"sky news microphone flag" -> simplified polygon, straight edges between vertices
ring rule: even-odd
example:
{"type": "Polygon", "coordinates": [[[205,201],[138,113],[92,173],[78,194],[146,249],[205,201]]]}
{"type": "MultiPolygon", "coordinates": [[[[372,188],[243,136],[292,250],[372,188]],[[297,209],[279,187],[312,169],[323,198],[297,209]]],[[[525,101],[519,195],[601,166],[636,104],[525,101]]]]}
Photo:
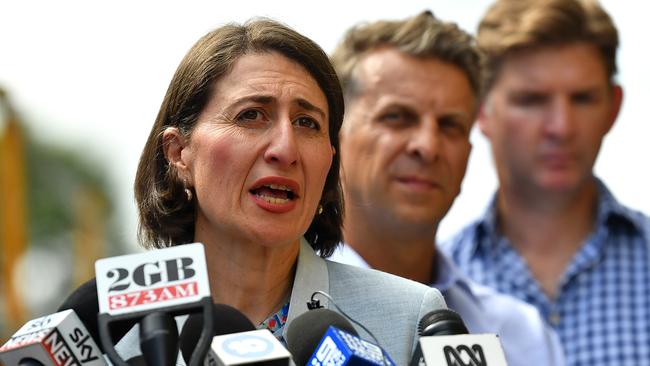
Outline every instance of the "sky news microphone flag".
{"type": "Polygon", "coordinates": [[[6,366],[13,366],[25,364],[41,364],[45,366],[106,366],[102,353],[88,331],[72,309],[48,315],[29,321],[14,334],[0,349],[0,362],[6,366]]]}

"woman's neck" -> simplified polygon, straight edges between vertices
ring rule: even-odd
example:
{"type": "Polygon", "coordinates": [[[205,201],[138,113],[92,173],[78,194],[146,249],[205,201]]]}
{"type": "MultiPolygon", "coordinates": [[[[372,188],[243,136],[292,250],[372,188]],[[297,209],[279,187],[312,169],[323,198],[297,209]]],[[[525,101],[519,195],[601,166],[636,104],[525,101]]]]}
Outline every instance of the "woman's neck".
{"type": "Polygon", "coordinates": [[[238,309],[255,324],[260,324],[270,315],[279,310],[289,298],[293,282],[296,262],[300,246],[299,241],[287,246],[275,247],[268,247],[253,243],[238,243],[230,240],[226,245],[223,241],[204,242],[205,246],[207,263],[212,297],[215,302],[229,305],[238,309]]]}

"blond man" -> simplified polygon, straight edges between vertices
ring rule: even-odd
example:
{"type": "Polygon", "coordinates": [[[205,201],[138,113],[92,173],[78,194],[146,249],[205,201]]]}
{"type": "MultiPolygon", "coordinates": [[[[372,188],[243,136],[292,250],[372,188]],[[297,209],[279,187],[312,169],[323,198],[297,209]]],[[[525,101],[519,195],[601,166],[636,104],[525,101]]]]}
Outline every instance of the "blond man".
{"type": "Polygon", "coordinates": [[[489,9],[480,24],[476,40],[486,56],[485,100],[477,124],[490,142],[500,185],[484,216],[466,228],[446,246],[454,260],[476,281],[533,304],[560,336],[568,365],[650,365],[650,219],[621,205],[601,181],[594,176],[593,169],[602,141],[614,124],[622,101],[622,90],[615,80],[618,33],[610,17],[597,2],[590,1],[562,0],[499,0],[489,9]]]}

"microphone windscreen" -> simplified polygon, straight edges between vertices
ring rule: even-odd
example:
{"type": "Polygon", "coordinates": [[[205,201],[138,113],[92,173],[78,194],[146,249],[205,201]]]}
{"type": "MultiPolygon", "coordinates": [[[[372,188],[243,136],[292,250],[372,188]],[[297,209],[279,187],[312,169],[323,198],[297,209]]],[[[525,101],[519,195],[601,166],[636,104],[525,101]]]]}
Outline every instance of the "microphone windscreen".
{"type": "MultiPolygon", "coordinates": [[[[98,321],[99,307],[97,293],[97,288],[95,279],[93,278],[80,286],[71,294],[67,297],[57,310],[57,312],[70,309],[75,311],[77,315],[86,328],[93,339],[103,353],[105,353],[100,338],[98,327],[98,321]]],[[[116,344],[137,322],[137,320],[128,320],[111,323],[110,331],[112,344],[116,344]]]]}
{"type": "MultiPolygon", "coordinates": [[[[213,304],[214,314],[213,336],[223,335],[249,331],[256,329],[252,322],[243,314],[235,308],[224,304],[213,304]]],[[[188,363],[195,348],[199,340],[203,325],[203,317],[201,313],[190,314],[183,327],[180,334],[180,349],[184,360],[188,363]]]]}
{"type": "Polygon", "coordinates": [[[130,366],[148,366],[143,356],[141,355],[137,356],[135,356],[125,361],[130,366]]]}
{"type": "Polygon", "coordinates": [[[358,336],[358,334],[350,322],[340,314],[334,311],[323,308],[318,308],[304,313],[293,320],[287,330],[286,335],[287,348],[292,355],[296,365],[302,366],[306,364],[320,342],[329,327],[333,326],[356,336],[358,336]]]}
{"type": "Polygon", "coordinates": [[[39,361],[32,358],[25,358],[21,360],[20,360],[17,366],[44,366],[44,364],[39,361]]]}
{"type": "Polygon", "coordinates": [[[468,330],[459,314],[449,309],[438,309],[424,315],[421,319],[418,325],[418,329],[420,336],[437,336],[452,335],[469,334],[468,330]]]}

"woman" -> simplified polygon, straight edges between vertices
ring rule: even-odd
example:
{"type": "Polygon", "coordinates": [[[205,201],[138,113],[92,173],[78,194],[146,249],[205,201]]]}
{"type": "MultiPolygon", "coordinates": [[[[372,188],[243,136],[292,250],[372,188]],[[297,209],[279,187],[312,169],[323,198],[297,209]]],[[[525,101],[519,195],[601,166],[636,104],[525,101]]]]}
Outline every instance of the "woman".
{"type": "MultiPolygon", "coordinates": [[[[318,257],[315,251],[326,257],[341,240],[342,205],[339,183],[338,133],[343,119],[343,100],[340,85],[325,53],[313,41],[272,20],[255,20],[242,25],[227,25],[207,34],[196,43],[182,61],[172,80],[143,152],[138,168],[135,189],[140,216],[140,241],[145,247],[158,248],[200,241],[205,247],[211,290],[215,302],[231,305],[243,312],[252,322],[268,328],[281,340],[291,320],[307,310],[305,304],[317,289],[329,293],[341,308],[372,331],[397,364],[406,364],[413,349],[418,319],[429,311],[445,305],[437,290],[389,275],[328,262],[318,257]]],[[[126,336],[122,343],[123,353],[130,353],[135,347],[126,336]]]]}

